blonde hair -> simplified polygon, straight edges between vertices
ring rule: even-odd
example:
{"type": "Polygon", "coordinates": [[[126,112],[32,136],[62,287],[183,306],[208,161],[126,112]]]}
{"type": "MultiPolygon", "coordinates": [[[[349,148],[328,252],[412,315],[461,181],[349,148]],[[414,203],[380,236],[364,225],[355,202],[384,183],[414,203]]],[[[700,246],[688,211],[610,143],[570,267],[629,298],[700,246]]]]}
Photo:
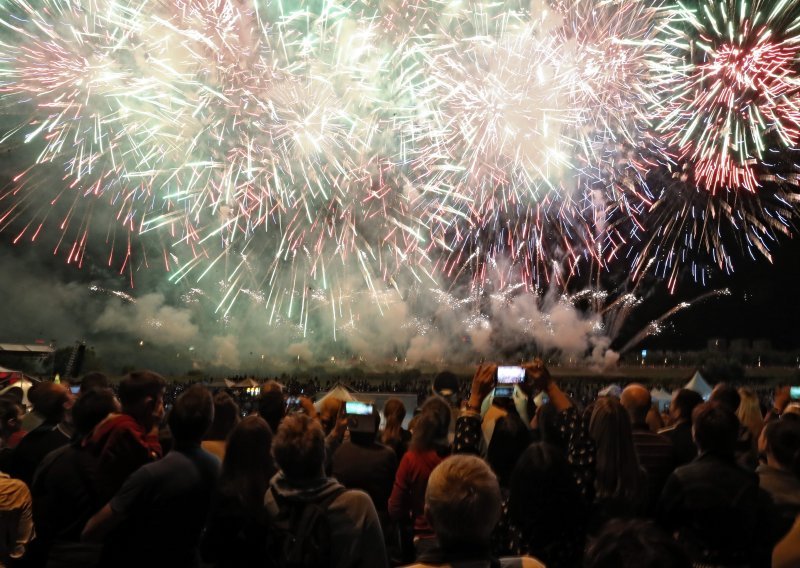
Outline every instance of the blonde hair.
{"type": "Polygon", "coordinates": [[[740,403],[736,413],[737,417],[742,425],[744,425],[751,433],[753,438],[757,440],[763,427],[763,416],[761,412],[759,400],[756,394],[750,389],[745,387],[741,387],[737,390],[740,396],[740,403]]]}
{"type": "Polygon", "coordinates": [[[428,480],[425,497],[426,510],[440,543],[446,549],[458,548],[465,544],[478,544],[488,541],[501,513],[501,495],[498,480],[486,462],[476,456],[464,455],[455,455],[444,460],[434,469],[428,480]]]}

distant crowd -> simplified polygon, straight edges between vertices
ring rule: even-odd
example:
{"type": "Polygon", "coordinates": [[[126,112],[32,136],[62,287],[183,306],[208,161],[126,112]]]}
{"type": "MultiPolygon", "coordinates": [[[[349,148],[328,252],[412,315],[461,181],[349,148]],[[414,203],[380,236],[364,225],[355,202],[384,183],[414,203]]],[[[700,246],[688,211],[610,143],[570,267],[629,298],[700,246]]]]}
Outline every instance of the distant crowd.
{"type": "Polygon", "coordinates": [[[613,389],[598,383],[554,380],[541,360],[522,367],[512,383],[499,382],[496,365],[481,365],[470,382],[448,374],[399,382],[296,379],[266,380],[254,391],[168,382],[152,371],[131,372],[113,386],[103,374],[88,374],[73,386],[48,382],[7,390],[0,401],[0,567],[164,567],[387,568],[391,566],[474,568],[618,568],[787,568],[800,566],[800,403],[797,389],[718,383],[709,395],[680,387],[665,406],[654,405],[650,390],[637,382],[613,389]],[[399,396],[376,406],[364,392],[418,394],[418,408],[407,408],[399,396]],[[339,384],[352,389],[321,397],[339,384]]]}

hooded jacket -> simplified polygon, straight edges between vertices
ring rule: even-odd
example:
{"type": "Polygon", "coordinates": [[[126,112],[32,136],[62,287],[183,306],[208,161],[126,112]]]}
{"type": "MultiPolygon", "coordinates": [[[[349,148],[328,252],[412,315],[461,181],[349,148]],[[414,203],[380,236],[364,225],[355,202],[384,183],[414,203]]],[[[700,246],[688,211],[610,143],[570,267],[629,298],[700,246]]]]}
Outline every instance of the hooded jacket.
{"type": "MultiPolygon", "coordinates": [[[[327,513],[331,531],[331,568],[388,568],[388,562],[383,535],[377,513],[369,495],[358,490],[346,490],[333,500],[327,513]]],[[[334,479],[323,477],[308,482],[296,483],[289,480],[281,472],[271,479],[270,487],[265,496],[265,507],[270,518],[278,516],[279,508],[275,495],[281,500],[299,503],[309,503],[322,501],[327,496],[344,488],[334,479]]]]}
{"type": "Polygon", "coordinates": [[[98,497],[101,502],[106,502],[119,490],[128,476],[141,467],[162,457],[162,450],[157,434],[145,432],[144,428],[132,417],[126,414],[113,414],[98,424],[86,444],[87,449],[97,458],[96,483],[98,497]]]}

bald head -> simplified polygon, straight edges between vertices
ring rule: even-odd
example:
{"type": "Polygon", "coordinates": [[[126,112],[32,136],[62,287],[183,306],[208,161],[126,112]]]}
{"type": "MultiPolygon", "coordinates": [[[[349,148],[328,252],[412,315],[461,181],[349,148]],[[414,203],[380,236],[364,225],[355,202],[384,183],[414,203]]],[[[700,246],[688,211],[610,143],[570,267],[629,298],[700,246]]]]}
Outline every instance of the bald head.
{"type": "Polygon", "coordinates": [[[643,385],[634,383],[626,387],[622,392],[620,399],[622,406],[626,409],[634,424],[641,424],[646,422],[647,414],[651,406],[651,394],[643,385]]]}

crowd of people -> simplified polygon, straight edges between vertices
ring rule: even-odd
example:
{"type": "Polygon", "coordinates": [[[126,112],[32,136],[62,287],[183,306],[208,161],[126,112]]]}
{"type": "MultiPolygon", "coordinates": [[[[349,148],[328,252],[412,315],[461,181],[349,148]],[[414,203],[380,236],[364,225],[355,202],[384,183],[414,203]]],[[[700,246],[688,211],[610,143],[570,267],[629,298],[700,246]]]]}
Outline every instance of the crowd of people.
{"type": "Polygon", "coordinates": [[[26,413],[20,388],[0,396],[0,567],[288,567],[385,568],[399,566],[602,568],[611,567],[786,568],[800,566],[800,405],[792,402],[788,388],[778,388],[768,401],[752,388],[717,384],[708,400],[690,389],[675,390],[667,413],[654,406],[649,390],[636,383],[590,396],[586,386],[561,386],[539,360],[527,365],[516,397],[498,389],[495,365],[481,365],[465,389],[450,375],[411,412],[395,397],[379,408],[328,396],[314,404],[311,391],[297,383],[265,382],[245,413],[235,395],[200,383],[171,389],[160,375],[147,371],[128,373],[114,389],[101,373],[84,376],[75,394],[65,385],[42,381],[27,392],[33,409],[26,413]]]}

